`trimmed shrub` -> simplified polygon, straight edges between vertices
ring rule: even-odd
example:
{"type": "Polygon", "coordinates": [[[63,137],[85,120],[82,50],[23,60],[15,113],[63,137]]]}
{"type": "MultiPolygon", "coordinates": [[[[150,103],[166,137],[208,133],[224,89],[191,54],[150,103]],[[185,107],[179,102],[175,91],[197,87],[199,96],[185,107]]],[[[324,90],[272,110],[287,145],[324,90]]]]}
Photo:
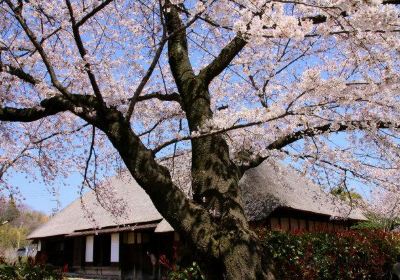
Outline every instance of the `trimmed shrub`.
{"type": "Polygon", "coordinates": [[[297,233],[269,232],[265,235],[264,242],[265,252],[268,257],[274,261],[277,279],[329,280],[334,279],[390,279],[390,270],[400,254],[400,235],[381,231],[339,231],[341,232],[297,233]]]}

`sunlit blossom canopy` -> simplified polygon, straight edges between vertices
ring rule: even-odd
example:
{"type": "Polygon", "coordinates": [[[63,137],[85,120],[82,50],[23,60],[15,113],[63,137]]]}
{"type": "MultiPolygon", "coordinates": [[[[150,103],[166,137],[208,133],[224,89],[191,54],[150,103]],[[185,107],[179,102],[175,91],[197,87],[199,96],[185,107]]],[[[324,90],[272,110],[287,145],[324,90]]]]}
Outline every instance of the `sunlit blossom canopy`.
{"type": "MultiPolygon", "coordinates": [[[[190,188],[191,180],[184,168],[191,165],[191,139],[210,133],[223,133],[229,145],[230,155],[239,165],[266,158],[289,158],[301,161],[301,168],[318,183],[329,187],[345,183],[384,187],[393,190],[398,188],[399,64],[399,12],[395,1],[229,1],[170,1],[176,4],[182,17],[194,73],[201,75],[210,83],[210,105],[213,115],[197,127],[189,129],[179,91],[169,68],[166,44],[173,34],[168,34],[159,10],[169,13],[164,1],[67,1],[11,1],[2,1],[0,8],[0,47],[1,107],[1,120],[39,120],[32,124],[1,123],[1,181],[4,187],[12,189],[5,172],[11,167],[34,176],[41,175],[47,182],[75,171],[94,171],[94,159],[89,160],[89,170],[85,169],[92,131],[79,117],[86,115],[86,121],[96,116],[95,110],[86,107],[92,95],[128,116],[133,129],[147,147],[155,152],[159,160],[170,169],[175,183],[184,189],[190,188]],[[59,109],[60,101],[53,97],[73,94],[73,107],[59,109]],[[22,117],[10,108],[33,108],[22,117]],[[220,63],[224,57],[229,63],[220,63]],[[60,111],[69,111],[55,116],[60,111]]],[[[97,150],[97,170],[100,174],[118,168],[120,158],[99,131],[93,148],[97,150]]]]}

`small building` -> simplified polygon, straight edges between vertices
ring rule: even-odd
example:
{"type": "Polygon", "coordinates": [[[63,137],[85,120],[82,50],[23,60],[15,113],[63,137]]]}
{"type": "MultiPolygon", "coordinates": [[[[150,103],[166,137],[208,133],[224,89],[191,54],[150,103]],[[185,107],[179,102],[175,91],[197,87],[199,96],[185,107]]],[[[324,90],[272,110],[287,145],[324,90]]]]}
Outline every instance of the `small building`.
{"type": "MultiPolygon", "coordinates": [[[[161,279],[163,272],[158,260],[162,255],[172,261],[174,253],[180,242],[179,236],[155,208],[145,191],[128,175],[111,178],[108,184],[114,193],[113,198],[125,203],[127,207],[122,215],[115,217],[99,203],[95,192],[89,192],[72,203],[28,236],[37,246],[37,260],[61,267],[72,276],[111,279],[161,279]]],[[[334,230],[343,229],[355,222],[366,219],[358,209],[351,208],[306,179],[295,171],[276,163],[265,162],[258,167],[248,170],[240,182],[245,204],[245,211],[252,226],[258,229],[285,230],[289,231],[304,230],[310,231],[324,228],[334,230]]]]}

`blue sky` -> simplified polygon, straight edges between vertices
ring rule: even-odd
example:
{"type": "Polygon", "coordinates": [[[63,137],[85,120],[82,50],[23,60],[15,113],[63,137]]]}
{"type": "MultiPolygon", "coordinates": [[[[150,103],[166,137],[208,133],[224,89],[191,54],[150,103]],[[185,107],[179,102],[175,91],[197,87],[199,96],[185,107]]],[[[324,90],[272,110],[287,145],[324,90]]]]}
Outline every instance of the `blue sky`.
{"type": "Polygon", "coordinates": [[[43,212],[46,214],[52,214],[55,208],[56,210],[58,206],[60,210],[79,197],[80,186],[82,181],[82,178],[80,174],[75,173],[66,178],[56,180],[53,187],[57,194],[52,193],[51,187],[47,186],[40,180],[34,181],[32,182],[26,178],[26,174],[14,173],[9,174],[10,182],[18,186],[23,199],[24,199],[23,203],[32,209],[43,212]]]}

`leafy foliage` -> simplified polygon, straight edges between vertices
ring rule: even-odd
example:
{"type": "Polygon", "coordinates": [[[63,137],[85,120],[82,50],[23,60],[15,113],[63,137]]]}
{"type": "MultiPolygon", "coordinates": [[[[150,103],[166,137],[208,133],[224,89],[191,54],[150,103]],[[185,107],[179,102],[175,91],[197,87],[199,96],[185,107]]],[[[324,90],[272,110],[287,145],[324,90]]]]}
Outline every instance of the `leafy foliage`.
{"type": "Polygon", "coordinates": [[[170,280],[204,280],[205,278],[202,273],[199,266],[196,262],[194,262],[188,267],[183,267],[175,266],[174,270],[172,270],[168,273],[167,278],[170,280]]]}
{"type": "Polygon", "coordinates": [[[26,237],[29,232],[27,228],[25,227],[16,227],[8,224],[1,227],[0,228],[0,248],[6,249],[9,248],[18,248],[24,246],[28,244],[26,237]]]}
{"type": "Polygon", "coordinates": [[[352,190],[348,190],[345,188],[341,186],[337,187],[336,187],[331,190],[330,193],[342,200],[346,202],[362,201],[362,196],[358,193],[352,190]]]}
{"type": "Polygon", "coordinates": [[[400,225],[400,217],[392,217],[394,218],[386,217],[382,216],[372,212],[367,214],[366,215],[368,219],[368,220],[359,223],[352,227],[355,229],[380,230],[389,231],[400,225]]]}
{"type": "MultiPolygon", "coordinates": [[[[204,280],[205,276],[202,274],[201,269],[199,265],[196,261],[190,262],[191,256],[183,264],[182,259],[178,261],[178,255],[180,254],[184,255],[183,251],[178,253],[178,248],[174,245],[173,250],[172,259],[168,259],[166,255],[160,256],[159,261],[161,265],[167,269],[166,278],[170,280],[204,280]]],[[[182,249],[184,248],[179,248],[182,249]]]]}
{"type": "Polygon", "coordinates": [[[379,231],[341,231],[343,232],[329,233],[324,232],[314,233],[301,233],[297,234],[277,232],[268,232],[264,240],[265,250],[267,255],[279,264],[276,268],[277,279],[305,279],[309,280],[348,279],[386,279],[389,275],[391,267],[400,253],[400,236],[396,234],[379,231]]]}
{"type": "Polygon", "coordinates": [[[61,272],[49,266],[35,264],[33,261],[29,260],[21,263],[8,264],[0,261],[0,280],[44,280],[42,279],[50,280],[54,280],[63,279],[61,272]]]}

